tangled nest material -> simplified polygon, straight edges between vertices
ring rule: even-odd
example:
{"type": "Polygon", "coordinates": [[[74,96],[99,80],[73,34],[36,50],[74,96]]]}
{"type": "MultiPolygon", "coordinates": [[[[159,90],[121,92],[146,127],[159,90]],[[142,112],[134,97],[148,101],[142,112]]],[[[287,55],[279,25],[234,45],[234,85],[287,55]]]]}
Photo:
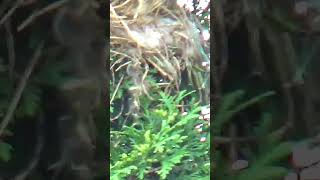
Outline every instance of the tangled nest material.
{"type": "Polygon", "coordinates": [[[209,59],[206,54],[204,49],[205,43],[200,36],[197,27],[183,9],[176,5],[176,1],[164,0],[116,0],[110,3],[110,42],[111,46],[110,55],[111,64],[110,67],[114,83],[110,86],[116,87],[115,81],[115,77],[123,76],[132,80],[134,84],[129,90],[136,97],[140,95],[146,95],[152,99],[148,92],[151,87],[146,80],[146,77],[150,75],[154,70],[161,83],[156,83],[166,91],[177,91],[181,88],[182,72],[187,72],[188,76],[188,83],[197,88],[202,96],[209,96],[202,93],[203,89],[207,88],[209,81],[209,59]],[[203,66],[203,62],[207,62],[207,66],[203,66]]]}

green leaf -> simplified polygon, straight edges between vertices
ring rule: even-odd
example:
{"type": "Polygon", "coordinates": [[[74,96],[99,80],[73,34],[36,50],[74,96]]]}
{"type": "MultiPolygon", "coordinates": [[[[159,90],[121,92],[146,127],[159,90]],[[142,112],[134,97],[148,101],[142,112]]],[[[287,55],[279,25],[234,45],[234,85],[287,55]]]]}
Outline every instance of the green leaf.
{"type": "Polygon", "coordinates": [[[28,116],[32,116],[42,107],[40,106],[41,100],[41,96],[40,98],[41,93],[40,89],[34,86],[30,86],[29,88],[28,85],[24,92],[22,97],[21,102],[17,109],[16,114],[19,117],[28,116]]]}
{"type": "Polygon", "coordinates": [[[189,154],[187,151],[183,150],[178,150],[174,155],[170,156],[169,156],[161,162],[161,168],[157,173],[160,175],[161,179],[166,179],[167,176],[173,168],[177,163],[180,163],[181,159],[185,156],[189,154]]]}
{"type": "Polygon", "coordinates": [[[213,125],[214,129],[218,130],[227,122],[230,115],[229,111],[231,108],[231,107],[235,105],[237,100],[244,96],[244,91],[242,90],[237,90],[233,92],[225,95],[223,98],[223,100],[216,114],[215,115],[215,122],[213,125]]]}
{"type": "Polygon", "coordinates": [[[275,93],[274,91],[270,91],[265,93],[264,93],[253,98],[239,105],[234,109],[232,110],[232,114],[236,113],[243,110],[244,109],[256,103],[261,101],[263,99],[270,96],[274,95],[275,93]]]}
{"type": "Polygon", "coordinates": [[[264,165],[270,165],[278,162],[283,159],[288,157],[291,154],[292,150],[292,146],[293,144],[289,142],[285,142],[272,149],[272,151],[268,153],[264,153],[258,161],[259,164],[264,165]]]}
{"type": "Polygon", "coordinates": [[[252,98],[240,104],[239,104],[233,108],[230,108],[236,104],[236,101],[244,95],[244,91],[242,90],[238,90],[227,95],[222,99],[224,99],[220,108],[215,116],[215,123],[213,124],[213,128],[214,128],[216,133],[219,134],[223,126],[237,113],[254,104],[259,102],[263,99],[270,96],[275,94],[275,92],[271,91],[262,94],[252,98]]]}
{"type": "Polygon", "coordinates": [[[258,138],[265,138],[265,136],[269,133],[272,126],[272,114],[267,112],[265,112],[265,114],[264,112],[260,121],[260,124],[256,127],[254,128],[254,132],[257,137],[258,135],[258,138]]]}
{"type": "Polygon", "coordinates": [[[113,170],[114,167],[111,167],[111,179],[114,180],[122,180],[126,177],[130,175],[131,175],[132,171],[136,170],[139,168],[136,166],[132,166],[134,165],[130,166],[124,167],[120,169],[113,170]]]}
{"type": "Polygon", "coordinates": [[[51,86],[59,86],[59,85],[67,80],[65,76],[64,77],[63,72],[66,68],[66,66],[65,61],[56,61],[55,59],[51,61],[47,64],[47,65],[43,67],[37,76],[38,80],[42,83],[51,86]]]}
{"type": "Polygon", "coordinates": [[[12,146],[2,141],[0,141],[0,159],[5,162],[8,162],[11,158],[11,150],[13,149],[12,146]]]}

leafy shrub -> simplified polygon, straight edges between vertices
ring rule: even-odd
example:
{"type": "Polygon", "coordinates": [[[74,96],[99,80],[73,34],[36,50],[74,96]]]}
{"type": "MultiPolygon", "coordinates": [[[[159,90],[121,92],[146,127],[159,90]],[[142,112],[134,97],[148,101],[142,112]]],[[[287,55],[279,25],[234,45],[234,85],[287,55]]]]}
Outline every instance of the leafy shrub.
{"type": "MultiPolygon", "coordinates": [[[[290,171],[284,164],[291,153],[293,143],[286,141],[282,141],[281,136],[278,131],[273,131],[274,125],[273,114],[266,110],[262,115],[254,129],[251,135],[256,138],[255,148],[250,148],[242,146],[241,148],[242,152],[245,152],[249,166],[247,169],[243,169],[235,173],[230,173],[231,171],[230,164],[226,163],[226,158],[220,149],[213,147],[214,155],[213,160],[216,166],[213,170],[214,172],[214,177],[218,179],[235,180],[245,180],[249,179],[262,180],[273,179],[271,180],[282,179],[290,171]]],[[[261,103],[263,99],[274,94],[274,92],[270,91],[254,97],[241,103],[237,103],[244,95],[244,90],[237,90],[224,96],[221,106],[215,115],[215,119],[213,125],[214,136],[222,135],[223,128],[227,123],[231,121],[234,116],[243,110],[257,103],[261,103]]]]}
{"type": "Polygon", "coordinates": [[[209,177],[209,144],[210,140],[203,142],[199,142],[199,136],[194,127],[199,121],[199,114],[201,107],[196,103],[194,98],[190,101],[191,106],[188,113],[184,114],[180,113],[179,105],[185,97],[192,94],[182,90],[177,96],[171,96],[161,92],[159,94],[159,103],[155,106],[150,105],[143,107],[143,116],[130,126],[126,126],[120,131],[111,131],[111,141],[112,145],[111,152],[111,179],[116,180],[121,179],[133,175],[141,179],[151,176],[158,176],[162,179],[169,179],[179,177],[192,177],[197,178],[209,177]],[[198,167],[196,172],[194,167],[198,167]]]}

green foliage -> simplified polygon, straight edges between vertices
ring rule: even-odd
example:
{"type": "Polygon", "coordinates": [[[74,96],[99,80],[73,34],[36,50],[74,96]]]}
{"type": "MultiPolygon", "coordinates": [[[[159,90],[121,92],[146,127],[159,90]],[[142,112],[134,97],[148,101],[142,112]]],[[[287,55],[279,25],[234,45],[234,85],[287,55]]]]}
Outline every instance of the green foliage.
{"type": "Polygon", "coordinates": [[[19,106],[16,111],[16,116],[19,118],[26,117],[30,117],[34,116],[37,112],[39,112],[41,105],[41,90],[38,88],[34,86],[27,86],[24,92],[19,106]]]}
{"type": "MultiPolygon", "coordinates": [[[[292,142],[281,142],[280,137],[271,132],[274,127],[273,114],[266,111],[262,113],[262,115],[258,125],[254,129],[252,136],[257,138],[256,148],[249,148],[242,147],[243,152],[245,152],[248,158],[249,166],[248,168],[235,173],[229,173],[230,166],[225,159],[220,150],[216,149],[214,151],[214,156],[213,161],[217,165],[214,169],[216,179],[241,180],[253,179],[256,180],[262,180],[273,179],[271,180],[283,179],[289,170],[285,167],[283,167],[283,164],[287,159],[291,153],[292,147],[292,142]]],[[[220,134],[224,125],[230,121],[232,117],[244,109],[262,101],[265,98],[274,94],[273,92],[267,92],[250,99],[243,103],[237,104],[238,99],[244,96],[244,91],[238,90],[224,96],[223,102],[215,117],[216,117],[213,125],[215,132],[220,134]]]]}
{"type": "Polygon", "coordinates": [[[263,99],[270,96],[276,94],[272,91],[270,91],[257,96],[244,102],[240,104],[237,104],[238,100],[242,98],[245,94],[243,90],[237,90],[224,96],[222,103],[219,109],[215,115],[215,120],[213,126],[213,127],[215,134],[220,134],[222,127],[231,120],[234,115],[248,107],[254,104],[259,102],[263,99]]]}
{"type": "Polygon", "coordinates": [[[252,179],[259,180],[265,180],[270,179],[274,180],[279,179],[279,180],[284,178],[284,177],[289,171],[288,169],[284,167],[278,166],[281,161],[286,160],[291,153],[291,150],[292,144],[288,142],[285,142],[280,144],[273,148],[269,147],[270,151],[270,152],[265,151],[265,152],[257,155],[257,157],[252,157],[257,159],[255,161],[253,160],[251,167],[245,170],[238,175],[235,179],[240,180],[252,179]]]}
{"type": "Polygon", "coordinates": [[[6,162],[10,160],[11,158],[11,154],[12,146],[2,141],[0,141],[0,160],[6,162]]]}
{"type": "MultiPolygon", "coordinates": [[[[123,179],[133,174],[140,179],[145,179],[152,174],[156,173],[162,179],[167,179],[172,174],[176,174],[186,173],[188,165],[191,173],[195,173],[194,169],[190,169],[190,166],[200,163],[201,164],[208,163],[208,150],[206,153],[205,148],[209,149],[209,141],[203,143],[199,142],[194,126],[197,122],[201,108],[197,103],[192,103],[190,110],[186,115],[182,115],[177,105],[179,105],[184,98],[193,92],[187,93],[182,90],[177,96],[171,96],[161,92],[159,94],[159,103],[155,106],[145,106],[143,110],[144,114],[139,121],[135,122],[132,126],[125,126],[121,131],[111,131],[111,138],[112,148],[111,155],[111,180],[123,179]]],[[[199,168],[198,177],[208,176],[209,172],[209,166],[205,166],[208,172],[201,172],[199,168]]]]}
{"type": "Polygon", "coordinates": [[[257,155],[253,157],[255,159],[253,159],[251,167],[245,170],[239,174],[236,178],[237,180],[256,179],[254,180],[275,179],[283,179],[285,175],[290,171],[284,167],[278,166],[281,162],[281,161],[286,160],[291,153],[292,144],[289,142],[284,142],[274,147],[270,146],[267,149],[271,151],[265,151],[262,153],[256,153],[257,155]]]}
{"type": "Polygon", "coordinates": [[[66,69],[66,65],[64,61],[61,62],[56,59],[53,59],[47,63],[41,70],[36,77],[38,81],[45,85],[56,87],[60,85],[62,83],[66,81],[66,77],[64,76],[63,71],[64,70],[66,69]]]}
{"type": "MultiPolygon", "coordinates": [[[[110,95],[113,101],[110,105],[111,119],[111,180],[124,179],[187,179],[210,179],[209,146],[210,138],[207,133],[208,127],[201,129],[202,133],[194,127],[205,122],[198,118],[201,110],[200,102],[207,105],[209,99],[210,73],[208,72],[209,64],[205,67],[200,65],[202,61],[209,63],[209,44],[198,37],[199,29],[201,32],[209,30],[209,22],[208,17],[210,13],[205,9],[197,20],[201,23],[192,23],[194,26],[192,39],[195,50],[199,52],[196,63],[193,62],[193,58],[189,58],[186,62],[179,59],[178,56],[181,52],[170,47],[166,53],[166,58],[156,56],[152,57],[143,57],[135,59],[126,57],[128,55],[117,53],[120,49],[111,49],[111,70],[110,95]],[[132,68],[128,72],[129,66],[136,64],[137,61],[142,63],[136,68],[132,68]],[[156,62],[157,68],[153,63],[145,62],[146,59],[156,62]],[[205,137],[206,141],[200,143],[200,137],[205,137]],[[199,89],[195,94],[194,89],[199,89]],[[189,91],[181,91],[182,88],[189,91]],[[202,25],[206,26],[204,28],[200,27],[202,25]],[[173,77],[173,81],[168,76],[173,77]]],[[[130,56],[135,56],[140,54],[130,54],[130,56]]],[[[195,18],[190,20],[195,22],[195,18]]]]}

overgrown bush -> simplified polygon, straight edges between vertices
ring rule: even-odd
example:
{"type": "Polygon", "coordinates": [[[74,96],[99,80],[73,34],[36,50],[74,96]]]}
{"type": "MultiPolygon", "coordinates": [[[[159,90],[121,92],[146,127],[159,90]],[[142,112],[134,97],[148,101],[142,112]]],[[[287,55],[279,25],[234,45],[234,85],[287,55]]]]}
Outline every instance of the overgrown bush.
{"type": "Polygon", "coordinates": [[[199,135],[195,129],[195,125],[199,123],[199,114],[201,107],[192,100],[186,114],[182,114],[179,106],[185,96],[192,94],[181,91],[178,95],[174,96],[167,95],[162,92],[159,95],[159,102],[154,106],[144,103],[143,112],[143,116],[134,122],[129,126],[124,126],[121,131],[111,131],[111,139],[113,150],[111,150],[111,179],[117,180],[133,175],[137,176],[139,179],[143,179],[154,174],[158,174],[161,179],[166,179],[171,176],[173,178],[185,176],[186,177],[201,178],[209,176],[209,140],[204,142],[199,142],[199,135]],[[195,171],[196,166],[197,170],[195,171]]]}

